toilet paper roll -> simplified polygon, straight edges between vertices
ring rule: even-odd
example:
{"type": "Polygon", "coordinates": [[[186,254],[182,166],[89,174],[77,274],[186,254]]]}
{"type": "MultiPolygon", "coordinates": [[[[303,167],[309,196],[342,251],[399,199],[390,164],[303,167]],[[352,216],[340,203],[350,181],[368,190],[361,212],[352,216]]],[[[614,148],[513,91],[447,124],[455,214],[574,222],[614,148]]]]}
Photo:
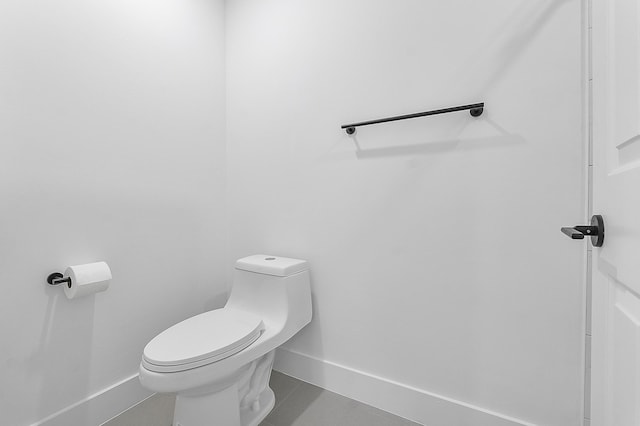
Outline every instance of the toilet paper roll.
{"type": "Polygon", "coordinates": [[[71,281],[70,285],[64,285],[64,292],[68,299],[74,299],[106,290],[109,286],[110,281],[112,277],[111,271],[106,262],[97,262],[87,264],[72,266],[68,267],[65,272],[65,277],[70,277],[71,281]]]}

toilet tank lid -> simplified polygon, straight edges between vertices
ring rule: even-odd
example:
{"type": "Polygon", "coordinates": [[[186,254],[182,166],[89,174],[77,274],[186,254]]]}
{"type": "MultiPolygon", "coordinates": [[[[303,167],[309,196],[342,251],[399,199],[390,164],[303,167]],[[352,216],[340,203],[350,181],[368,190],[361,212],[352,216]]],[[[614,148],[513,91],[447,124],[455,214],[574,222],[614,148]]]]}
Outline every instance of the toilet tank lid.
{"type": "Polygon", "coordinates": [[[292,275],[303,271],[308,270],[308,263],[304,260],[268,255],[259,254],[242,258],[236,261],[236,269],[252,272],[276,276],[284,277],[292,275]]]}

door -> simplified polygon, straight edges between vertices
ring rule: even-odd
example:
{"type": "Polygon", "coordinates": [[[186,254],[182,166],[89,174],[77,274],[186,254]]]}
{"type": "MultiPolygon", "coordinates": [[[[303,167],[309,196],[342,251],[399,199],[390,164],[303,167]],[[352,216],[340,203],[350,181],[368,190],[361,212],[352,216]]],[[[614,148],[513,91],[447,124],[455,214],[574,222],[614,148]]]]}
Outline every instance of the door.
{"type": "Polygon", "coordinates": [[[593,194],[593,212],[604,216],[605,238],[603,248],[593,248],[592,263],[592,289],[591,425],[596,426],[640,426],[640,0],[592,0],[592,30],[593,194]]]}

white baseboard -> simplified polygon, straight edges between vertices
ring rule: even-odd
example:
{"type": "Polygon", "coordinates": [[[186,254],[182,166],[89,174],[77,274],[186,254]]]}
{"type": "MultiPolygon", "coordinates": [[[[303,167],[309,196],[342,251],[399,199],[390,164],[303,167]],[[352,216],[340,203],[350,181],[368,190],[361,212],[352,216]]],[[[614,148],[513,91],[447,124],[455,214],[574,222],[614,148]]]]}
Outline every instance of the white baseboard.
{"type": "Polygon", "coordinates": [[[138,380],[138,373],[131,376],[93,394],[84,399],[53,414],[31,425],[32,426],[98,426],[114,417],[152,395],[153,393],[142,388],[138,380]]]}
{"type": "MultiPolygon", "coordinates": [[[[278,348],[273,369],[320,387],[427,426],[536,426],[531,423],[433,393],[338,364],[284,348],[278,348]]],[[[29,426],[98,426],[128,409],[152,395],[140,385],[137,373],[98,392],[29,426]]]]}
{"type": "Polygon", "coordinates": [[[423,390],[328,361],[284,348],[278,348],[275,359],[274,369],[283,373],[355,400],[427,426],[536,426],[531,423],[423,390]]]}

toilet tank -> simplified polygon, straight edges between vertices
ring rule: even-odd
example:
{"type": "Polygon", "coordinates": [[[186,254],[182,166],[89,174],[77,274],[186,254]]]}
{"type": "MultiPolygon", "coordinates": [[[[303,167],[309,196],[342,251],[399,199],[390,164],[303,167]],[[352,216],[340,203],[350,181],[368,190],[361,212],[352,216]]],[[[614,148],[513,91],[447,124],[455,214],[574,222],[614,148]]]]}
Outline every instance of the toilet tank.
{"type": "Polygon", "coordinates": [[[232,308],[247,311],[261,316],[267,328],[281,328],[285,331],[294,334],[310,321],[312,315],[310,281],[308,263],[304,260],[268,255],[253,255],[236,261],[233,283],[230,296],[225,308],[232,308]]]}
{"type": "Polygon", "coordinates": [[[288,277],[302,271],[308,270],[308,263],[304,260],[268,255],[253,255],[244,258],[238,259],[235,266],[236,270],[246,271],[279,277],[288,277]]]}

